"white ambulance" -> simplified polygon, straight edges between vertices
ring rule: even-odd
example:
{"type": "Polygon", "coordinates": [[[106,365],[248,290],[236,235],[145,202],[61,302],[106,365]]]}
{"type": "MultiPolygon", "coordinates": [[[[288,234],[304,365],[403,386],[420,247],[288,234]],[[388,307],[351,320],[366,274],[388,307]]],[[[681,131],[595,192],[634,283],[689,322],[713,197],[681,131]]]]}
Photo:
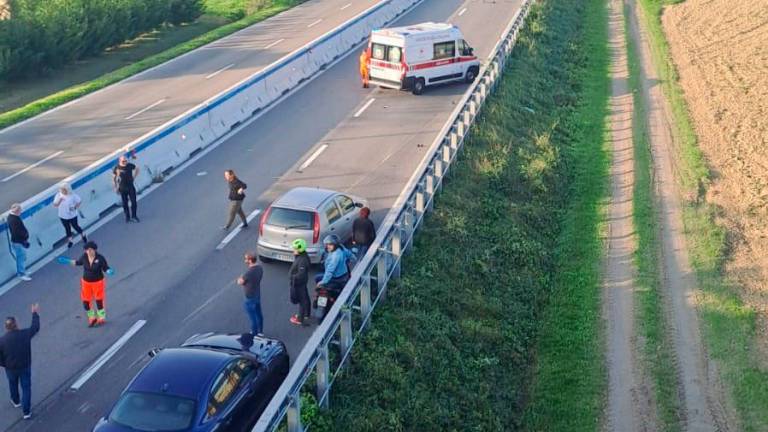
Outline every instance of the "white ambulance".
{"type": "Polygon", "coordinates": [[[480,63],[469,45],[463,38],[461,31],[452,24],[427,22],[421,24],[376,30],[371,33],[368,49],[370,83],[385,87],[410,90],[416,95],[421,94],[426,86],[453,81],[473,82],[479,73],[480,63]]]}

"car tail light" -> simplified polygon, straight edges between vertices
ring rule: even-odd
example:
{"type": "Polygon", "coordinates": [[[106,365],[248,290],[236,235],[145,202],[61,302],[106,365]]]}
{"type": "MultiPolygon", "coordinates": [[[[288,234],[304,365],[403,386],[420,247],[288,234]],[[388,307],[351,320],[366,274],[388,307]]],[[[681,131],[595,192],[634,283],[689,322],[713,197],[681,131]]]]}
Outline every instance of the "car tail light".
{"type": "Polygon", "coordinates": [[[316,211],[314,214],[313,233],[313,239],[312,243],[314,244],[318,242],[319,238],[320,230],[320,220],[319,215],[316,211]]]}
{"type": "Polygon", "coordinates": [[[259,226],[259,235],[262,236],[263,234],[263,229],[264,225],[267,220],[268,217],[271,210],[271,206],[267,208],[267,209],[262,215],[259,226]]]}

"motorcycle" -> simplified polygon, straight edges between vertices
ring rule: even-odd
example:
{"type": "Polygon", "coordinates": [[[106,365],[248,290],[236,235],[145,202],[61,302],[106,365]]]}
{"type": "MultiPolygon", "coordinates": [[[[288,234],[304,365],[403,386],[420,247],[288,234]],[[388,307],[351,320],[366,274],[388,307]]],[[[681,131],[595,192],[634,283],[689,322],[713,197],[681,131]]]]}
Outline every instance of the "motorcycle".
{"type": "MultiPolygon", "coordinates": [[[[325,286],[315,286],[315,297],[313,301],[314,315],[318,322],[322,322],[330,309],[333,305],[349,279],[352,267],[356,264],[358,252],[358,248],[354,247],[351,250],[351,256],[347,263],[348,273],[343,277],[333,279],[325,286]]],[[[315,276],[315,281],[317,285],[322,279],[323,275],[322,272],[315,276]]]]}

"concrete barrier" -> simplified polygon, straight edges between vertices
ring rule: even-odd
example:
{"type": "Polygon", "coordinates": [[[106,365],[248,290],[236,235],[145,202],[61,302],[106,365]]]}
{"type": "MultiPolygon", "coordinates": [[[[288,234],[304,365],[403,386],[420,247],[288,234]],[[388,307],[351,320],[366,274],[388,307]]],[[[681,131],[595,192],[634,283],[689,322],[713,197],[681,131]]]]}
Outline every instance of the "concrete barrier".
{"type": "MultiPolygon", "coordinates": [[[[193,108],[62,181],[70,184],[83,200],[81,226],[88,228],[121,201],[112,186],[112,170],[119,156],[129,151],[137,155],[136,163],[144,172],[137,180],[137,188],[142,191],[154,181],[161,181],[167,172],[177,167],[200,150],[212,144],[234,127],[278,100],[286,93],[308,78],[318,74],[328,64],[366,38],[372,29],[383,26],[422,0],[383,0],[350,20],[219,94],[193,108]]],[[[56,209],[51,205],[59,183],[22,203],[22,218],[31,235],[27,261],[29,265],[45,257],[63,240],[64,231],[58,219],[56,209]]],[[[6,282],[15,276],[15,261],[9,251],[0,253],[0,281],[6,282]]],[[[0,236],[8,237],[7,212],[0,215],[0,236]]]]}

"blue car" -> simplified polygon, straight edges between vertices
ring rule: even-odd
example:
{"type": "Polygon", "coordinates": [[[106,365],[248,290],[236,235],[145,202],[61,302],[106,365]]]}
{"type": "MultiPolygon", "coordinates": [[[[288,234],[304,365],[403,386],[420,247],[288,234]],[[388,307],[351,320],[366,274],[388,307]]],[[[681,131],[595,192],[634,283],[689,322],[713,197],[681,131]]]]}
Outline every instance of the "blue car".
{"type": "Polygon", "coordinates": [[[250,431],[288,373],[289,358],[284,344],[278,340],[246,334],[216,334],[208,333],[191,337],[179,348],[150,351],[151,360],[128,385],[110,411],[94,428],[94,432],[133,432],[189,431],[193,432],[250,431]]]}

